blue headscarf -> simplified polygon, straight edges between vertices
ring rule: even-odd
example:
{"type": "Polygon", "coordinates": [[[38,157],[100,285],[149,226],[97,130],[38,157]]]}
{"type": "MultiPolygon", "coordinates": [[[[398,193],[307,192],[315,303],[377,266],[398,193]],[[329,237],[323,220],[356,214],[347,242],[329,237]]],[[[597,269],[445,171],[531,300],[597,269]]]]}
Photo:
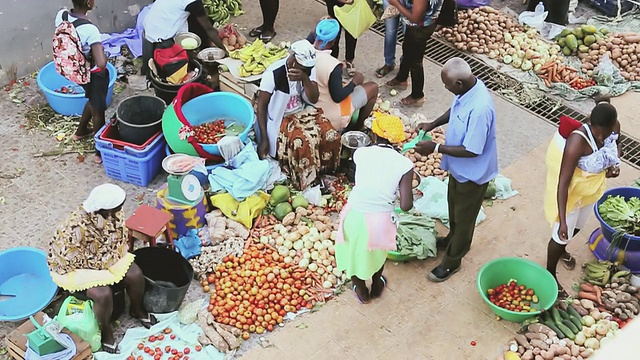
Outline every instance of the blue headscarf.
{"type": "Polygon", "coordinates": [[[340,25],[338,21],[334,19],[324,19],[317,24],[316,31],[316,40],[321,41],[320,49],[324,49],[327,44],[328,43],[336,39],[339,33],[340,29],[340,25]]]}

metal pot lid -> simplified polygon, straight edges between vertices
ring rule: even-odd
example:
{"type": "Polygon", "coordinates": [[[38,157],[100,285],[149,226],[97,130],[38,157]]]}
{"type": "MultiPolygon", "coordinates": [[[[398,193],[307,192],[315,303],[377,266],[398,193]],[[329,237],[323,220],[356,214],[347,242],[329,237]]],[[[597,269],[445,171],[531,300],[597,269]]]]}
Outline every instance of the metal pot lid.
{"type": "Polygon", "coordinates": [[[342,135],[341,140],[341,144],[347,148],[352,149],[356,149],[362,147],[367,146],[371,144],[371,140],[369,136],[364,133],[360,131],[350,131],[342,135]]]}

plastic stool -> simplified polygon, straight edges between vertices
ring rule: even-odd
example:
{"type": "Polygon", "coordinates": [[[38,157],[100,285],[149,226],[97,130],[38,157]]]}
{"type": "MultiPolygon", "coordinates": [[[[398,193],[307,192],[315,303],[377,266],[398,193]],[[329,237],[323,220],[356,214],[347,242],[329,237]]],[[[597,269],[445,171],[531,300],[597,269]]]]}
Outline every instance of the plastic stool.
{"type": "Polygon", "coordinates": [[[146,242],[151,246],[156,246],[156,238],[164,232],[166,239],[168,246],[173,247],[173,241],[169,226],[169,222],[173,219],[173,215],[167,212],[153,208],[147,205],[142,205],[125,221],[125,225],[128,230],[129,251],[134,252],[133,241],[134,237],[146,242]]]}

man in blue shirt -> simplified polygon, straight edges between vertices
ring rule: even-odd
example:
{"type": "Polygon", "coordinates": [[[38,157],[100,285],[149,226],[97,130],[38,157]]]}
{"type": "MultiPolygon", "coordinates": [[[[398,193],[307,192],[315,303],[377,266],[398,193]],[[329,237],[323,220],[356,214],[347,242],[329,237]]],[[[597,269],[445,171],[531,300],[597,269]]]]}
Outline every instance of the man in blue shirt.
{"type": "Polygon", "coordinates": [[[434,153],[443,153],[441,168],[449,172],[448,196],[450,231],[446,237],[438,239],[438,246],[447,250],[441,264],[428,275],[429,280],[436,282],[445,281],[460,269],[462,258],[470,249],[477,217],[481,207],[488,184],[498,173],[494,105],[490,94],[483,82],[474,76],[468,64],[462,58],[452,58],[444,66],[441,72],[441,77],[446,89],[453,93],[455,97],[449,110],[433,122],[419,124],[418,129],[429,131],[448,123],[445,144],[441,146],[431,141],[418,143],[414,150],[424,156],[434,153]]]}

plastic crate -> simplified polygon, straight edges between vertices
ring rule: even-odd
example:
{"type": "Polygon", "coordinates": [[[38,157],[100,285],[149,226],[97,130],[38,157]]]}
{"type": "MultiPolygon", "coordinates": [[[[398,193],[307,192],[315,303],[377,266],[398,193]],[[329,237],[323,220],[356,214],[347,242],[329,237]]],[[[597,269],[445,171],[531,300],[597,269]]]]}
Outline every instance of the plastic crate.
{"type": "MultiPolygon", "coordinates": [[[[613,17],[617,16],[618,12],[618,0],[588,0],[591,5],[599,10],[609,17],[613,17]]],[[[625,13],[633,8],[633,3],[625,0],[620,0],[621,13],[625,13]]]]}
{"type": "Polygon", "coordinates": [[[161,133],[160,131],[147,140],[144,144],[140,145],[129,143],[122,140],[118,139],[119,134],[117,128],[110,123],[108,123],[102,128],[100,133],[98,137],[96,138],[96,142],[101,141],[103,146],[108,146],[106,142],[112,143],[115,148],[122,149],[126,146],[136,150],[143,150],[153,142],[161,133]]]}
{"type": "Polygon", "coordinates": [[[137,149],[141,146],[136,146],[132,144],[133,146],[117,144],[113,142],[104,140],[102,138],[103,134],[109,125],[109,123],[100,129],[94,136],[95,143],[97,151],[112,151],[117,150],[133,157],[142,158],[146,157],[150,151],[151,148],[155,149],[157,147],[163,148],[166,142],[162,133],[159,133],[148,145],[141,149],[137,149]]]}
{"type": "Polygon", "coordinates": [[[124,150],[103,148],[97,147],[102,156],[103,165],[106,175],[111,178],[140,186],[147,186],[160,171],[162,162],[165,156],[164,148],[165,144],[164,139],[161,134],[145,151],[136,153],[143,156],[135,156],[128,153],[134,150],[126,146],[124,150]]]}

